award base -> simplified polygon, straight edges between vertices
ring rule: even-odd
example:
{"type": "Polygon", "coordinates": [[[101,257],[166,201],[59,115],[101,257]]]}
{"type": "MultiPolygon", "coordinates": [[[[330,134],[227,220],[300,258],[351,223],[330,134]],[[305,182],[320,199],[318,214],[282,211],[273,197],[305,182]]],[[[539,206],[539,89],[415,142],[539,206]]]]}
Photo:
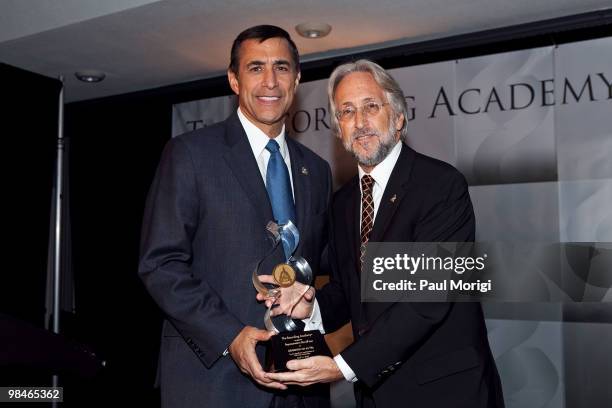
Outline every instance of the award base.
{"type": "Polygon", "coordinates": [[[269,343],[266,356],[266,366],[268,371],[277,372],[285,372],[289,370],[285,367],[287,362],[294,359],[302,359],[317,355],[322,355],[331,357],[331,353],[325,341],[323,334],[317,330],[311,331],[300,331],[282,332],[271,337],[269,343]]]}

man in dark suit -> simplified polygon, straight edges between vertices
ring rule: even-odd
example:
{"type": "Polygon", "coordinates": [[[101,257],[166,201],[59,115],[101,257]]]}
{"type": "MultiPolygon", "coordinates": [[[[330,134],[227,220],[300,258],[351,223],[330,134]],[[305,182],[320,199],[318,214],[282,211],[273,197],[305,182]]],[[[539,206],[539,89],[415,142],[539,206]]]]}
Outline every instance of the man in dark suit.
{"type": "MultiPolygon", "coordinates": [[[[308,259],[315,270],[326,242],[327,209],[331,195],[331,173],[327,163],[307,148],[287,137],[284,126],[284,119],[293,99],[300,77],[298,52],[288,33],[276,26],[257,26],[244,31],[234,41],[228,75],[231,88],[239,97],[239,108],[227,120],[177,137],[169,142],[165,148],[148,197],[143,225],[139,274],[149,292],[164,313],[159,372],[163,407],[236,407],[327,406],[329,402],[325,387],[316,388],[307,395],[296,397],[282,392],[287,386],[266,378],[261,364],[263,348],[258,343],[269,339],[270,333],[262,329],[264,309],[255,300],[251,276],[255,263],[273,248],[264,229],[269,221],[284,223],[291,219],[301,233],[301,242],[297,253],[308,259]]],[[[272,265],[286,260],[280,246],[271,258],[272,265]]]]}
{"type": "MultiPolygon", "coordinates": [[[[306,385],[343,379],[354,382],[358,406],[395,407],[502,407],[503,399],[499,377],[489,346],[480,303],[361,303],[360,275],[367,242],[454,242],[474,240],[475,228],[473,211],[464,177],[451,165],[417,153],[405,144],[407,109],[403,93],[396,81],[377,64],[364,60],[339,66],[332,74],[328,88],[333,126],[345,147],[358,161],[360,174],[334,195],[332,210],[332,237],[330,251],[333,266],[329,284],[316,293],[316,302],[303,301],[294,309],[293,316],[310,315],[320,309],[325,332],[334,331],[350,320],[353,326],[354,343],[334,358],[319,356],[288,362],[287,367],[295,371],[287,373],[268,373],[267,378],[289,384],[306,385]]],[[[281,305],[276,312],[287,311],[287,305],[281,305]]]]}

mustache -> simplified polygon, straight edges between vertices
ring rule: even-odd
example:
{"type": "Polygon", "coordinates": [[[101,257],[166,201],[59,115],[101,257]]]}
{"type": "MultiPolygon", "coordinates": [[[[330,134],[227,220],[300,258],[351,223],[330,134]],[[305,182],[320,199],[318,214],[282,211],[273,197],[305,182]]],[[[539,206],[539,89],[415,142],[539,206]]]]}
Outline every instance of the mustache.
{"type": "Polygon", "coordinates": [[[360,137],[367,136],[375,136],[379,138],[381,137],[381,134],[377,131],[371,128],[367,128],[363,127],[365,128],[358,129],[353,132],[351,139],[354,141],[360,137]]]}

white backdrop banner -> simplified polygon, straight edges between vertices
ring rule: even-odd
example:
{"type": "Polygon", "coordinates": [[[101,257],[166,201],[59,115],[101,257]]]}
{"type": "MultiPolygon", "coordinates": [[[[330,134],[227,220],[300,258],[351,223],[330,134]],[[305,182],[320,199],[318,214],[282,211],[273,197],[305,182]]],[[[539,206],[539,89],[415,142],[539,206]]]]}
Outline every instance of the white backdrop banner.
{"type": "MultiPolygon", "coordinates": [[[[544,182],[567,180],[612,178],[612,161],[607,159],[612,147],[612,123],[609,119],[612,99],[612,39],[605,38],[553,47],[547,47],[389,70],[403,88],[410,109],[409,126],[410,143],[418,151],[451,163],[460,169],[472,186],[544,182]]],[[[332,165],[337,185],[355,173],[355,164],[330,133],[326,89],[327,79],[301,84],[292,110],[287,118],[287,128],[291,135],[324,157],[332,165]]],[[[173,106],[173,136],[225,119],[235,109],[236,99],[233,95],[178,104],[173,106]]]]}

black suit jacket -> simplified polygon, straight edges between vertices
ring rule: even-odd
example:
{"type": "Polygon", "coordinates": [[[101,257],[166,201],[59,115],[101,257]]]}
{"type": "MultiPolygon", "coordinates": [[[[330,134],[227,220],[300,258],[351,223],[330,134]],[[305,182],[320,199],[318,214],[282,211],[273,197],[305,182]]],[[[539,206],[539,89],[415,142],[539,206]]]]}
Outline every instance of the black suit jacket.
{"type": "MultiPolygon", "coordinates": [[[[235,113],[223,122],[182,135],[169,141],[164,151],[148,197],[143,224],[139,273],[146,287],[166,317],[163,327],[159,369],[162,391],[162,402],[164,407],[268,407],[273,393],[258,386],[239,371],[229,356],[223,356],[224,351],[245,325],[263,328],[264,305],[257,303],[251,277],[254,266],[272,247],[265,230],[266,223],[274,218],[262,177],[238,117],[235,113]]],[[[297,252],[310,261],[316,275],[320,257],[327,240],[327,212],[331,195],[331,173],[327,163],[307,148],[287,137],[296,207],[297,223],[302,238],[297,252]]],[[[280,245],[268,267],[285,260],[280,245]]],[[[263,347],[258,347],[259,358],[263,361],[263,347]]]]}
{"type": "MultiPolygon", "coordinates": [[[[326,331],[332,331],[352,320],[355,342],[340,354],[357,375],[356,394],[359,405],[385,407],[408,406],[412,408],[429,407],[501,407],[503,403],[500,381],[489,346],[480,303],[360,303],[359,249],[360,197],[359,181],[356,177],[334,195],[332,211],[333,222],[331,251],[332,269],[330,283],[317,294],[326,331]]],[[[404,145],[385,189],[370,237],[371,242],[410,242],[473,241],[475,231],[474,216],[465,178],[450,165],[418,153],[404,145]]]]}

